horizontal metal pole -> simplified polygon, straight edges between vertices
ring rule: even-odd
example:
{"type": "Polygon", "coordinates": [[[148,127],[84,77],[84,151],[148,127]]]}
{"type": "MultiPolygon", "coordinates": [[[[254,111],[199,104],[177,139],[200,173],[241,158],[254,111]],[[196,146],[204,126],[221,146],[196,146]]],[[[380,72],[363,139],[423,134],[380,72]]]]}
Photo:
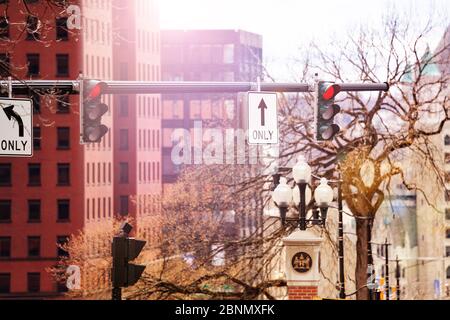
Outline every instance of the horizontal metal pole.
{"type": "MultiPolygon", "coordinates": [[[[259,88],[257,82],[191,82],[187,81],[179,82],[171,82],[167,81],[155,82],[133,81],[102,81],[107,84],[106,93],[113,94],[166,94],[189,93],[233,93],[255,91],[259,90],[270,92],[314,92],[313,85],[298,83],[261,83],[259,88]]],[[[79,92],[80,84],[80,80],[30,80],[18,81],[16,80],[11,82],[14,94],[26,94],[29,89],[49,91],[56,90],[74,94],[79,92]]],[[[352,84],[345,83],[339,84],[342,91],[388,91],[390,86],[386,83],[370,83],[352,84]]],[[[3,79],[0,83],[0,88],[2,92],[8,92],[8,81],[3,79]]]]}
{"type": "Polygon", "coordinates": [[[341,84],[337,84],[341,87],[341,91],[388,91],[390,87],[388,83],[359,83],[361,84],[354,83],[356,84],[348,83],[345,83],[341,84]]]}
{"type": "MultiPolygon", "coordinates": [[[[257,83],[247,82],[170,82],[152,82],[130,81],[105,81],[108,87],[106,90],[107,93],[130,94],[155,93],[165,94],[188,93],[233,93],[253,91],[257,91],[258,87],[257,83]]],[[[312,90],[308,84],[288,83],[260,83],[260,91],[279,92],[311,92],[312,90]]]]}
{"type": "MultiPolygon", "coordinates": [[[[42,90],[46,91],[50,90],[59,90],[70,93],[77,93],[79,89],[79,81],[77,80],[71,81],[73,80],[30,80],[18,81],[16,80],[11,82],[12,84],[13,93],[27,93],[29,89],[38,90],[42,90]]],[[[0,83],[0,91],[4,92],[8,92],[8,87],[9,81],[3,79],[0,83]]]]}

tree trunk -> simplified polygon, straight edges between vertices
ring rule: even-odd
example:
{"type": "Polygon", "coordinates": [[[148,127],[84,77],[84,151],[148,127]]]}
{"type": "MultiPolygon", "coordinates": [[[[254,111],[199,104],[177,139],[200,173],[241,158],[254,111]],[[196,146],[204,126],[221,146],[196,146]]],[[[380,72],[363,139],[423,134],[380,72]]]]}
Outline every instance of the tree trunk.
{"type": "Polygon", "coordinates": [[[356,232],[357,236],[356,251],[356,266],[355,270],[356,288],[357,292],[356,296],[357,300],[369,300],[369,292],[367,288],[367,280],[368,262],[373,263],[368,260],[372,260],[368,253],[368,242],[370,241],[372,229],[372,225],[368,219],[356,219],[356,232]]]}

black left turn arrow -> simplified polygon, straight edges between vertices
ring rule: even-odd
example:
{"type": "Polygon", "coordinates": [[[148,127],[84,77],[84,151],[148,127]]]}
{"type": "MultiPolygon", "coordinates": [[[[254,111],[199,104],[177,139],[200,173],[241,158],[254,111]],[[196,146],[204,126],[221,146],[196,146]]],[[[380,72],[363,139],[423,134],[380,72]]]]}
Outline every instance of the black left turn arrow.
{"type": "Polygon", "coordinates": [[[12,109],[14,109],[14,105],[10,105],[9,107],[3,108],[3,110],[8,118],[8,120],[11,120],[11,118],[15,118],[19,126],[19,137],[24,137],[24,128],[22,118],[12,109]]]}

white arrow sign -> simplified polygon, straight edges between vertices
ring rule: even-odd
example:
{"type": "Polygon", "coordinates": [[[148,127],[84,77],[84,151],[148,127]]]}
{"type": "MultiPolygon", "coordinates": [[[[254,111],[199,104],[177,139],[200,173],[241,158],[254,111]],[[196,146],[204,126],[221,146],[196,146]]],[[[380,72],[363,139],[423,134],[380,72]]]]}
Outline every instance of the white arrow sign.
{"type": "Polygon", "coordinates": [[[32,118],[33,114],[32,101],[29,99],[0,99],[0,156],[17,157],[31,157],[33,154],[33,126],[32,118]]]}
{"type": "Polygon", "coordinates": [[[278,130],[277,107],[277,93],[259,92],[248,92],[248,140],[249,144],[278,144],[279,133],[278,130]]]}

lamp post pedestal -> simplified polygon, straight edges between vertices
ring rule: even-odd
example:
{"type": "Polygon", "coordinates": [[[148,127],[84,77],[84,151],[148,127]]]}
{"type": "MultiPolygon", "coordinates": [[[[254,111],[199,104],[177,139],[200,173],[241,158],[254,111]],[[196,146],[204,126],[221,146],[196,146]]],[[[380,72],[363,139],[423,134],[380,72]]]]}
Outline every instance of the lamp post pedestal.
{"type": "Polygon", "coordinates": [[[319,265],[319,255],[322,239],[309,230],[303,231],[297,230],[282,240],[285,247],[285,266],[288,289],[288,300],[311,300],[318,297],[318,288],[320,280],[319,265]]]}

